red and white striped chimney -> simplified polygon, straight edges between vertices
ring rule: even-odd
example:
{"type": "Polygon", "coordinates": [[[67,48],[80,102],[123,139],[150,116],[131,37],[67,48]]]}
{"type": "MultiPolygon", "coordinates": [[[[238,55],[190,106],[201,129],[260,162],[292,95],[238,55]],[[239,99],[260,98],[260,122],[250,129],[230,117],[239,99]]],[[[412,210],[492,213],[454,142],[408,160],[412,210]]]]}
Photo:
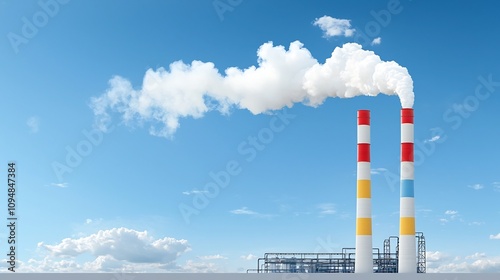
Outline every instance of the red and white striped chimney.
{"type": "Polygon", "coordinates": [[[370,146],[370,110],[358,110],[357,143],[357,196],[356,219],[355,273],[373,273],[372,237],[371,195],[371,187],[370,146]]]}
{"type": "Polygon", "coordinates": [[[401,111],[401,173],[400,196],[400,226],[399,249],[399,256],[398,273],[417,273],[416,256],[415,223],[414,185],[414,118],[413,109],[404,107],[401,111]]]}

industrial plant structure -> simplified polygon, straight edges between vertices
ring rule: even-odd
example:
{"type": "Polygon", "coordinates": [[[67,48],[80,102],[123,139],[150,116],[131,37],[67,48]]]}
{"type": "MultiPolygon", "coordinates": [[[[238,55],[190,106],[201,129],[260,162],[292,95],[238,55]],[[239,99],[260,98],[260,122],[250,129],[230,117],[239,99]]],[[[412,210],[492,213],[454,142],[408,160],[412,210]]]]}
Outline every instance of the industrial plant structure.
{"type": "Polygon", "coordinates": [[[257,269],[250,269],[246,272],[269,273],[396,273],[426,273],[426,258],[425,239],[423,233],[415,231],[414,175],[414,122],[413,109],[404,107],[401,111],[401,139],[400,218],[400,228],[399,237],[392,236],[385,240],[382,253],[378,248],[372,248],[371,180],[370,151],[370,110],[358,110],[357,117],[357,185],[356,214],[356,248],[343,248],[342,252],[330,253],[266,253],[263,258],[258,258],[257,269]],[[395,240],[395,250],[391,252],[391,240],[395,240]]]}
{"type": "MultiPolygon", "coordinates": [[[[263,257],[258,259],[257,268],[247,270],[248,273],[355,273],[356,255],[355,248],[343,248],[341,252],[323,253],[265,253],[263,257]]],[[[372,248],[372,255],[373,261],[370,272],[379,273],[398,273],[399,258],[400,252],[399,236],[391,236],[383,241],[383,251],[378,248],[372,248]]],[[[418,254],[416,258],[416,273],[426,273],[426,247],[425,238],[422,232],[417,232],[415,236],[415,241],[418,246],[418,254]]]]}

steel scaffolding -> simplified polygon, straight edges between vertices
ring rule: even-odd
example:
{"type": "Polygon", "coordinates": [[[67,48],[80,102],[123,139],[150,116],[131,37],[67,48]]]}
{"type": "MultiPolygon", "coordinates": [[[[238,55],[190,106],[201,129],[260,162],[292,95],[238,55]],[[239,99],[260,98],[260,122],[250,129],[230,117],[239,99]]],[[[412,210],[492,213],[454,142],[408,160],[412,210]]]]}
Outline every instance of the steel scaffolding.
{"type": "MultiPolygon", "coordinates": [[[[259,258],[257,264],[257,269],[248,269],[247,273],[253,272],[260,273],[353,273],[355,262],[355,248],[343,248],[341,252],[331,253],[265,253],[263,258],[259,258]]],[[[397,236],[391,236],[384,240],[384,245],[382,253],[378,248],[373,248],[373,271],[376,273],[398,273],[399,239],[397,236]],[[391,243],[395,243],[394,251],[391,251],[391,243]]],[[[425,256],[426,252],[425,239],[422,232],[416,232],[416,241],[418,245],[418,255],[416,256],[417,266],[417,273],[426,273],[426,260],[425,256]]]]}
{"type": "Polygon", "coordinates": [[[418,247],[417,269],[418,274],[419,273],[426,273],[426,247],[425,238],[422,232],[417,232],[416,235],[418,247]]]}

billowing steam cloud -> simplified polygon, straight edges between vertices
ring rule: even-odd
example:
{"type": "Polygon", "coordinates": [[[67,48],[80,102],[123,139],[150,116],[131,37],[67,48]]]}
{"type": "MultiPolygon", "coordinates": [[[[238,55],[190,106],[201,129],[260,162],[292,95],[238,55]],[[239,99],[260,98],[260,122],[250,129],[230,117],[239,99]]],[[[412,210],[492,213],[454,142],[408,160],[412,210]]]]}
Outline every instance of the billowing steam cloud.
{"type": "Polygon", "coordinates": [[[106,130],[106,125],[110,120],[110,113],[114,111],[120,113],[125,121],[155,121],[161,123],[160,128],[151,127],[150,134],[166,137],[172,136],[179,126],[179,119],[185,117],[201,118],[207,111],[216,110],[226,114],[231,107],[246,109],[255,114],[281,109],[285,106],[290,107],[299,102],[315,107],[323,103],[326,98],[331,97],[349,98],[361,95],[375,96],[381,93],[399,96],[402,106],[411,109],[414,100],[412,79],[405,68],[392,61],[384,62],[372,51],[363,50],[359,44],[349,43],[335,49],[330,57],[323,64],[319,63],[299,41],[291,42],[288,51],[282,46],[273,46],[272,42],[263,44],[257,51],[258,65],[243,70],[235,67],[227,68],[223,76],[211,62],[193,61],[190,65],[179,61],[172,63],[168,69],[147,70],[144,77],[142,88],[136,90],[127,79],[117,76],[110,79],[108,90],[99,97],[92,98],[92,106],[100,129],[106,130]]]}

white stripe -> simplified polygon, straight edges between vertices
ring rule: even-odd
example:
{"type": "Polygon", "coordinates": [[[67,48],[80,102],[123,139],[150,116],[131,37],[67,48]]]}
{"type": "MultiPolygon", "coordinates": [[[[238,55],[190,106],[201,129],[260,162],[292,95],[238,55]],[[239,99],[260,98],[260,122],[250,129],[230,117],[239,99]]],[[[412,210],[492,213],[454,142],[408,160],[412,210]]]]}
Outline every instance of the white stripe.
{"type": "Polygon", "coordinates": [[[401,162],[401,180],[409,179],[414,180],[414,162],[401,162]]]}
{"type": "Polygon", "coordinates": [[[403,235],[399,237],[399,266],[398,273],[416,273],[416,239],[414,235],[403,235]]]}
{"type": "Polygon", "coordinates": [[[368,125],[358,125],[357,130],[357,139],[358,143],[370,143],[370,126],[368,125]]]}
{"type": "Polygon", "coordinates": [[[414,141],[414,124],[404,123],[405,124],[401,124],[401,142],[404,143],[413,143],[414,141]]]}
{"type": "Polygon", "coordinates": [[[355,272],[358,273],[373,273],[373,265],[372,242],[372,235],[357,235],[356,238],[355,272]]]}
{"type": "Polygon", "coordinates": [[[415,213],[414,198],[406,197],[401,197],[400,200],[400,217],[415,217],[415,213]]]}
{"type": "Polygon", "coordinates": [[[358,162],[357,165],[357,179],[360,180],[370,180],[371,172],[371,167],[370,162],[358,162]]]}
{"type": "Polygon", "coordinates": [[[359,218],[371,218],[371,198],[357,198],[357,206],[356,204],[357,213],[356,217],[359,218]]]}

